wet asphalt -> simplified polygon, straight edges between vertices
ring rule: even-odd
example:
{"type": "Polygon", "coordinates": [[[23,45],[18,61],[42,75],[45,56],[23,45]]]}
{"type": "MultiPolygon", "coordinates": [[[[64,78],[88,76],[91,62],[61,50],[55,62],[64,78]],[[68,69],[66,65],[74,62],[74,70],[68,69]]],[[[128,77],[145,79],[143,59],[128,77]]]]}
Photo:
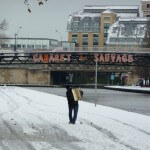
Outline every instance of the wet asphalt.
{"type": "MultiPolygon", "coordinates": [[[[84,95],[83,100],[87,102],[93,103],[95,105],[102,105],[106,106],[120,109],[125,110],[131,112],[133,112],[150,116],[150,94],[136,93],[127,92],[111,90],[103,89],[97,89],[95,92],[95,89],[86,88],[82,88],[84,95]]],[[[26,87],[26,88],[34,90],[56,95],[63,96],[65,97],[66,91],[66,89],[64,88],[43,87],[26,87]]]]}

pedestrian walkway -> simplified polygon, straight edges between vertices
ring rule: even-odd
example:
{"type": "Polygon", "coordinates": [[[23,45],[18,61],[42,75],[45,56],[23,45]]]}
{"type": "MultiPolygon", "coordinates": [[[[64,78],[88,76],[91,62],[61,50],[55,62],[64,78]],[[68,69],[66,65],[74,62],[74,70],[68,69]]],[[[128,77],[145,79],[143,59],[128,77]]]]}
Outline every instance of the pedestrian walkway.
{"type": "Polygon", "coordinates": [[[112,90],[116,90],[130,92],[143,93],[145,93],[150,94],[150,87],[146,87],[134,86],[105,86],[104,88],[112,90]]]}

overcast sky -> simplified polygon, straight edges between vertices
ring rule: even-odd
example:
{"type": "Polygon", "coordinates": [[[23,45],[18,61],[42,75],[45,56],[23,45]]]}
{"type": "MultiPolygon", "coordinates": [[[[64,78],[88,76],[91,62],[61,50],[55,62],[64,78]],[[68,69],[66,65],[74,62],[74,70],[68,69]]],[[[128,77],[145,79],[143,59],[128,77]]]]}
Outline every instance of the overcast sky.
{"type": "Polygon", "coordinates": [[[17,31],[20,26],[22,27],[19,31],[18,37],[27,37],[33,38],[31,37],[44,38],[48,38],[60,40],[60,35],[54,30],[58,30],[62,35],[62,39],[67,41],[67,29],[66,31],[67,24],[67,20],[70,14],[79,10],[83,9],[85,5],[140,5],[140,0],[47,0],[47,2],[45,2],[43,6],[39,6],[37,2],[37,0],[29,0],[30,2],[31,13],[28,13],[27,8],[28,7],[24,4],[24,0],[0,0],[0,21],[4,19],[8,22],[8,28],[7,32],[6,32],[9,37],[14,37],[14,35],[17,31]]]}

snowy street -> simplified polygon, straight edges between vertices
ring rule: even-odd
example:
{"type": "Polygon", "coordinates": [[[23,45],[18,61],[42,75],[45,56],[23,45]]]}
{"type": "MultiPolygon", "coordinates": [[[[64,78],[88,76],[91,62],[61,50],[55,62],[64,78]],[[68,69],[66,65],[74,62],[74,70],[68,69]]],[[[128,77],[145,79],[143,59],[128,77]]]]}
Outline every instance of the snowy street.
{"type": "Polygon", "coordinates": [[[8,87],[4,86],[0,88],[0,101],[1,105],[0,112],[0,150],[150,150],[150,116],[147,116],[135,113],[125,111],[104,106],[99,105],[95,106],[94,104],[81,101],[79,103],[79,112],[76,125],[72,125],[68,124],[68,110],[67,101],[65,97],[63,97],[45,93],[18,87],[8,87]]]}

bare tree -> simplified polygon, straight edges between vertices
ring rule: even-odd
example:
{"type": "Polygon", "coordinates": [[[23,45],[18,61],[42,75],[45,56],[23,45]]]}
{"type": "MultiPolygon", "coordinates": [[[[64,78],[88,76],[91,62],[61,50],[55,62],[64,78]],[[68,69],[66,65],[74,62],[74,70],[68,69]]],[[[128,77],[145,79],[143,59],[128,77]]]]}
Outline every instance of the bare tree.
{"type": "Polygon", "coordinates": [[[0,48],[4,43],[5,45],[6,39],[6,37],[5,30],[7,30],[7,24],[6,20],[3,20],[0,24],[0,48]]]}
{"type": "MultiPolygon", "coordinates": [[[[29,1],[31,0],[24,0],[24,4],[27,6],[29,14],[30,13],[31,13],[30,5],[29,1]]],[[[38,0],[37,0],[37,1],[39,5],[43,5],[45,3],[43,2],[48,0],[38,0]]]]}

